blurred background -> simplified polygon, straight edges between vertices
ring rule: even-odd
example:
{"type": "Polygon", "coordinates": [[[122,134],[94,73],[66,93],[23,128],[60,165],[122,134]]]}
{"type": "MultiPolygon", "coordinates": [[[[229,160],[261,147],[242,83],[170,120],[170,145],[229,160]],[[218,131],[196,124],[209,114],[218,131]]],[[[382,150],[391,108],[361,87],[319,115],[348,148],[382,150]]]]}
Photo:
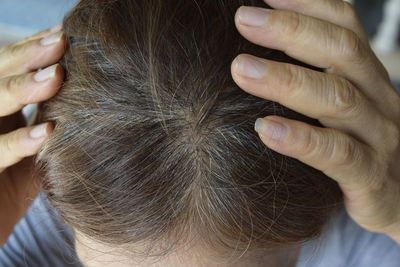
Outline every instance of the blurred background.
{"type": "MultiPolygon", "coordinates": [[[[361,20],[370,38],[372,47],[389,72],[394,85],[400,93],[400,53],[399,36],[400,32],[399,28],[400,24],[400,0],[347,0],[355,6],[359,14],[361,20]]],[[[7,44],[12,43],[37,32],[51,27],[56,24],[61,22],[63,17],[79,0],[0,0],[0,48],[7,44]]]]}
{"type": "Polygon", "coordinates": [[[19,40],[24,37],[31,35],[39,31],[44,30],[52,26],[61,22],[65,13],[74,7],[78,0],[0,0],[0,47],[12,42],[19,40]]]}

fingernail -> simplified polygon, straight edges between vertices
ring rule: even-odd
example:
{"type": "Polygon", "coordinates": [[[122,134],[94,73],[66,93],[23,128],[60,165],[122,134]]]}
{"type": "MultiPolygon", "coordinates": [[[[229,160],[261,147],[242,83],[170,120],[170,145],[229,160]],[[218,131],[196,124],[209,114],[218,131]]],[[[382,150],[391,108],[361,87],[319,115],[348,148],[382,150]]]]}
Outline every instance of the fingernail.
{"type": "Polygon", "coordinates": [[[251,26],[256,26],[256,27],[264,25],[266,23],[268,16],[268,9],[253,7],[252,7],[243,6],[239,8],[239,10],[238,14],[240,23],[251,26]]]}
{"type": "Polygon", "coordinates": [[[37,82],[42,82],[54,77],[55,75],[55,73],[57,65],[56,63],[55,65],[53,65],[37,72],[34,76],[34,80],[37,82]]]}
{"type": "Polygon", "coordinates": [[[35,126],[32,130],[31,130],[29,134],[31,138],[35,139],[43,137],[47,135],[47,130],[46,132],[47,124],[48,123],[46,123],[35,126]]]}
{"type": "Polygon", "coordinates": [[[263,135],[275,140],[281,141],[287,138],[289,131],[288,132],[288,127],[283,123],[268,119],[258,118],[255,123],[255,131],[262,135],[263,135]]]}
{"type": "Polygon", "coordinates": [[[264,77],[266,75],[267,71],[267,64],[264,60],[253,58],[254,57],[239,55],[236,59],[235,67],[235,71],[240,74],[249,78],[256,79],[260,79],[264,77]]]}
{"type": "Polygon", "coordinates": [[[62,28],[62,24],[58,24],[54,26],[50,29],[51,34],[52,33],[59,32],[62,28]]]}
{"type": "Polygon", "coordinates": [[[60,41],[63,35],[63,32],[55,32],[57,33],[53,33],[41,39],[40,43],[42,44],[40,45],[47,46],[56,43],[60,41]]]}

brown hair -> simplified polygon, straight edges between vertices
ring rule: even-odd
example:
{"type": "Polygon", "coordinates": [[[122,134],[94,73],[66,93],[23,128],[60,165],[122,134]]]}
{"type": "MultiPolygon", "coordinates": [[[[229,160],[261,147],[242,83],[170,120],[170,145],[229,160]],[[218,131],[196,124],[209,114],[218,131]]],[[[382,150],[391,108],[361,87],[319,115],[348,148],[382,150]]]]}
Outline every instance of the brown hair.
{"type": "MultiPolygon", "coordinates": [[[[64,30],[69,39],[68,48],[62,63],[66,71],[66,81],[58,95],[42,105],[41,120],[54,121],[55,131],[39,154],[40,167],[44,171],[43,186],[50,201],[67,223],[83,233],[107,244],[126,245],[147,242],[158,251],[168,252],[188,236],[196,236],[197,240],[218,251],[242,251],[283,246],[299,243],[317,236],[333,211],[342,200],[338,185],[322,173],[296,160],[271,151],[260,140],[254,129],[255,118],[274,114],[319,125],[316,121],[288,109],[276,103],[250,95],[239,88],[231,78],[230,65],[235,56],[243,52],[266,58],[300,64],[281,53],[252,44],[239,35],[233,21],[235,10],[242,5],[266,6],[261,0],[82,0],[64,20],[64,30]]],[[[150,246],[149,255],[155,253],[150,246]]]]}

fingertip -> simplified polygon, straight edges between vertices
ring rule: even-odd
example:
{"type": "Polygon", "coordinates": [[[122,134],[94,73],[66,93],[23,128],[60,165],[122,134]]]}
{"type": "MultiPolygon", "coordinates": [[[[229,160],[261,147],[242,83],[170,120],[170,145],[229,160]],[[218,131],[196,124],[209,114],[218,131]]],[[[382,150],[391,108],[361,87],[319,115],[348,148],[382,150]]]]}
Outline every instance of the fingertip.
{"type": "Polygon", "coordinates": [[[290,131],[289,130],[289,126],[282,120],[278,117],[268,117],[264,118],[258,118],[255,123],[254,128],[256,132],[257,132],[264,137],[266,137],[276,142],[281,142],[285,140],[286,140],[289,135],[290,131]]]}
{"type": "Polygon", "coordinates": [[[252,81],[253,82],[262,78],[266,74],[264,73],[263,72],[262,77],[260,77],[260,73],[261,73],[259,69],[257,69],[256,74],[257,74],[255,78],[253,73],[248,74],[249,67],[256,67],[262,63],[258,62],[252,66],[249,63],[249,61],[253,62],[255,60],[259,61],[265,64],[266,64],[266,60],[260,58],[256,58],[256,57],[250,54],[243,53],[238,55],[234,58],[234,59],[231,64],[231,73],[234,80],[243,90],[247,90],[246,85],[248,84],[248,80],[252,81]]]}
{"type": "Polygon", "coordinates": [[[61,31],[57,32],[51,32],[50,30],[50,34],[46,36],[41,39],[40,40],[40,44],[43,46],[48,46],[60,43],[65,39],[65,34],[62,32],[61,31]]]}
{"type": "Polygon", "coordinates": [[[58,63],[55,64],[50,66],[42,70],[39,70],[34,76],[34,80],[39,83],[41,82],[45,82],[49,81],[50,83],[51,84],[46,84],[46,87],[57,87],[61,84],[64,79],[65,75],[63,67],[58,63]]]}
{"type": "Polygon", "coordinates": [[[33,76],[34,80],[34,81],[39,83],[54,78],[56,74],[56,70],[57,66],[55,65],[53,65],[41,70],[40,70],[33,76]]]}
{"type": "Polygon", "coordinates": [[[26,104],[32,104],[44,101],[49,99],[55,95],[59,90],[62,86],[64,79],[65,75],[63,67],[58,63],[37,72],[28,74],[30,81],[24,84],[23,88],[19,88],[19,102],[26,104]]]}
{"type": "Polygon", "coordinates": [[[239,60],[240,55],[237,55],[233,60],[231,63],[231,74],[235,82],[236,82],[237,74],[238,62],[240,59],[239,60]]]}
{"type": "Polygon", "coordinates": [[[59,89],[59,88],[63,81],[65,76],[64,70],[62,66],[58,63],[57,63],[53,65],[37,72],[35,76],[35,81],[38,82],[49,82],[44,86],[47,88],[54,88],[59,89]],[[37,79],[37,76],[39,76],[43,73],[48,75],[42,78],[44,79],[37,79]]]}
{"type": "Polygon", "coordinates": [[[33,126],[29,129],[28,139],[26,141],[22,142],[22,146],[26,146],[26,149],[24,157],[28,156],[32,156],[38,153],[46,141],[52,133],[54,129],[52,123],[48,122],[33,126]]]}
{"type": "Polygon", "coordinates": [[[232,62],[231,67],[232,73],[236,73],[236,75],[239,71],[238,72],[241,63],[243,59],[244,55],[245,54],[240,54],[236,56],[232,62]]]}
{"type": "Polygon", "coordinates": [[[0,151],[3,151],[0,154],[0,169],[9,167],[20,161],[24,158],[34,155],[38,153],[45,142],[48,136],[52,133],[53,129],[52,123],[47,122],[38,125],[19,129],[9,133],[0,136],[0,151]]]}
{"type": "Polygon", "coordinates": [[[53,123],[49,122],[47,122],[46,125],[45,130],[46,136],[50,136],[54,131],[54,127],[53,123]]]}
{"type": "Polygon", "coordinates": [[[65,76],[64,68],[58,63],[55,66],[55,77],[62,82],[64,80],[65,76]]]}
{"type": "Polygon", "coordinates": [[[46,92],[43,96],[42,100],[39,101],[47,100],[55,95],[59,90],[62,86],[65,77],[65,73],[63,67],[59,64],[58,63],[54,65],[54,75],[48,82],[45,86],[47,90],[44,91],[46,92]]]}
{"type": "Polygon", "coordinates": [[[238,7],[235,13],[234,18],[235,22],[238,22],[240,9],[244,7],[242,4],[239,8],[238,7]]]}
{"type": "Polygon", "coordinates": [[[241,27],[240,18],[240,10],[244,8],[245,6],[243,5],[239,7],[236,11],[234,17],[235,26],[239,29],[240,25],[241,27]]]}
{"type": "Polygon", "coordinates": [[[29,70],[33,70],[42,68],[50,65],[55,64],[61,59],[65,52],[66,48],[66,36],[62,31],[57,33],[53,33],[48,36],[36,41],[36,49],[37,49],[33,55],[31,55],[31,62],[29,66],[29,70]]]}
{"type": "Polygon", "coordinates": [[[61,31],[62,29],[63,24],[61,23],[59,24],[58,24],[54,26],[50,29],[50,32],[54,33],[55,32],[61,31]]]}
{"type": "Polygon", "coordinates": [[[29,135],[31,139],[35,140],[44,141],[41,139],[44,139],[48,137],[53,131],[54,129],[52,123],[48,122],[46,122],[32,127],[29,132],[29,135]]]}

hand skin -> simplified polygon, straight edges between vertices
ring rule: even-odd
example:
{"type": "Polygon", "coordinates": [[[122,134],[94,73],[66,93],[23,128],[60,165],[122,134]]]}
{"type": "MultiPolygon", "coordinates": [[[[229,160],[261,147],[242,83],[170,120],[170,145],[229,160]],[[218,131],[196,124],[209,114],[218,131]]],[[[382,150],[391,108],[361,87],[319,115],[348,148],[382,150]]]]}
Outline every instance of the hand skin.
{"type": "Polygon", "coordinates": [[[51,123],[45,123],[40,125],[25,127],[25,121],[20,110],[26,105],[43,101],[53,97],[60,87],[64,77],[64,72],[61,66],[55,63],[62,57],[65,50],[65,35],[60,31],[61,27],[57,25],[53,29],[42,32],[11,45],[5,47],[0,50],[0,247],[6,242],[15,225],[23,216],[40,190],[40,178],[33,175],[33,157],[39,150],[46,138],[51,134],[53,127],[51,123]],[[37,69],[44,69],[39,75],[37,69]]]}
{"type": "Polygon", "coordinates": [[[245,91],[256,96],[278,102],[287,107],[308,116],[319,120],[324,127],[314,127],[305,123],[276,116],[267,116],[256,121],[255,129],[266,146],[277,152],[297,159],[323,172],[337,182],[343,191],[345,207],[350,217],[362,227],[370,231],[387,234],[400,245],[400,98],[391,83],[387,72],[371,50],[368,39],[352,5],[340,0],[264,0],[273,10],[251,7],[240,7],[235,16],[235,21],[238,31],[250,41],[261,46],[279,50],[294,58],[325,70],[319,73],[306,68],[259,58],[245,54],[238,55],[233,62],[231,68],[233,79],[245,91]]]}

